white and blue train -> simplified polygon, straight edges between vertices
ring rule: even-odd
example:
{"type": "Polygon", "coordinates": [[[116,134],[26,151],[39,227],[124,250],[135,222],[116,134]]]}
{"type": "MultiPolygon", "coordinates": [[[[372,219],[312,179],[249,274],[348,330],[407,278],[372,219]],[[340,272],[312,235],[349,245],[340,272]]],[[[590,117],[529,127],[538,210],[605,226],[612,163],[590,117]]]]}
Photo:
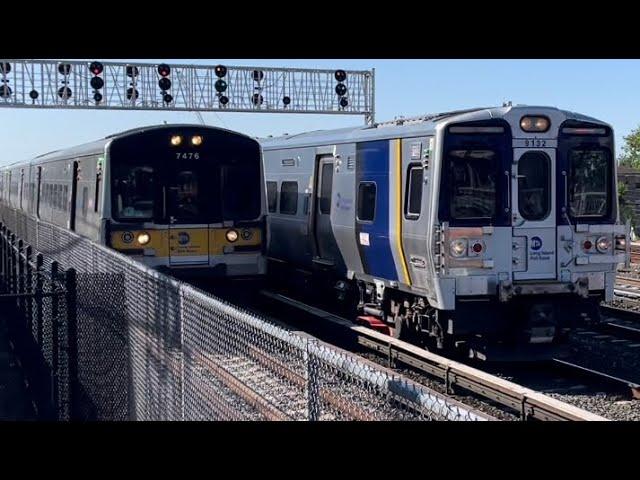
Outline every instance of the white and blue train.
{"type": "Polygon", "coordinates": [[[262,139],[268,204],[268,257],[279,278],[296,278],[293,273],[303,273],[316,290],[328,284],[343,297],[355,299],[360,316],[385,323],[396,336],[430,346],[460,348],[478,359],[511,351],[553,353],[573,326],[598,319],[598,303],[612,298],[617,265],[628,260],[628,232],[619,220],[612,126],[593,118],[551,107],[507,106],[459,111],[360,127],[262,139]]]}

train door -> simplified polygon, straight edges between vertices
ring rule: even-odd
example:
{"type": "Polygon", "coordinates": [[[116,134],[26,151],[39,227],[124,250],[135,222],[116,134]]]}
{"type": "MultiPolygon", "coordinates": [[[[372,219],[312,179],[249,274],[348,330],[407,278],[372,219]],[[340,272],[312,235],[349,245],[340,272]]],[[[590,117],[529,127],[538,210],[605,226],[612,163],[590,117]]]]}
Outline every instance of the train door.
{"type": "Polygon", "coordinates": [[[78,178],[80,170],[79,169],[79,162],[74,161],[72,171],[71,193],[70,206],[70,212],[69,229],[73,231],[75,230],[76,222],[76,216],[77,210],[76,206],[77,202],[78,178]]]}
{"type": "Polygon", "coordinates": [[[512,167],[511,191],[514,259],[513,260],[513,280],[555,279],[557,275],[556,266],[556,198],[554,185],[556,184],[556,166],[555,149],[544,148],[532,150],[517,147],[514,151],[514,161],[512,167]]]}
{"type": "Polygon", "coordinates": [[[338,248],[334,236],[331,224],[332,192],[333,188],[334,158],[331,154],[318,159],[315,190],[314,215],[314,232],[317,256],[314,259],[314,263],[329,267],[334,267],[339,256],[338,248]]]}
{"type": "Polygon", "coordinates": [[[181,161],[168,172],[167,186],[164,193],[164,198],[169,226],[169,263],[174,266],[185,265],[209,264],[209,245],[207,203],[205,199],[205,188],[216,188],[218,184],[215,180],[204,175],[197,161],[192,159],[181,161]]]}

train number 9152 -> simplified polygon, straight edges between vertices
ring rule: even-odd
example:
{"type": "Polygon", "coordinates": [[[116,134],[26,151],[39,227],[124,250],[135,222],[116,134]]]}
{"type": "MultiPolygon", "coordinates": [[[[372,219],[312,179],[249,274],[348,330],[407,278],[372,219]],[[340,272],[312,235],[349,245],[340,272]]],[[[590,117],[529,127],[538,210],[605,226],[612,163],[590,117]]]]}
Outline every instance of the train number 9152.
{"type": "Polygon", "coordinates": [[[525,147],[533,147],[542,148],[546,146],[546,140],[536,139],[525,139],[524,141],[525,147]]]}
{"type": "Polygon", "coordinates": [[[198,152],[177,152],[176,155],[176,159],[187,160],[193,159],[197,160],[201,157],[200,156],[198,152]]]}

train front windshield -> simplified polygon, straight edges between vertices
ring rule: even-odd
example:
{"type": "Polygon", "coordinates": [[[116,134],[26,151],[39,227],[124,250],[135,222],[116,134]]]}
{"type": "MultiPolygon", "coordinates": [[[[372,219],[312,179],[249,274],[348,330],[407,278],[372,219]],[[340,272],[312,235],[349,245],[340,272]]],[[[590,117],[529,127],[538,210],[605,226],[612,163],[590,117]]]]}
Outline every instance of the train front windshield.
{"type": "Polygon", "coordinates": [[[261,212],[261,163],[259,145],[251,139],[224,131],[180,130],[176,133],[168,128],[140,133],[114,141],[111,148],[112,213],[115,221],[193,224],[206,224],[258,219],[261,212]],[[203,142],[196,147],[189,141],[194,135],[202,136],[203,142]],[[181,137],[180,145],[172,145],[171,137],[177,135],[181,137]]]}

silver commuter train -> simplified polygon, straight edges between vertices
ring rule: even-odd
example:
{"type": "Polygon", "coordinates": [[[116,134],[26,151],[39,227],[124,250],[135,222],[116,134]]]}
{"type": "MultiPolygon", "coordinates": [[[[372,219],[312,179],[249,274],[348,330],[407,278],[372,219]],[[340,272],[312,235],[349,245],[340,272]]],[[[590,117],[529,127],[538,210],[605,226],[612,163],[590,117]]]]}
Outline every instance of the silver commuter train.
{"type": "Polygon", "coordinates": [[[41,155],[30,161],[0,168],[0,202],[6,206],[21,210],[29,216],[52,223],[117,250],[152,267],[178,274],[224,277],[261,275],[265,273],[264,242],[264,180],[260,147],[256,140],[241,134],[220,128],[174,124],[138,128],[112,135],[94,142],[41,155]]]}
{"type": "Polygon", "coordinates": [[[550,107],[510,106],[451,112],[369,126],[262,139],[268,200],[268,255],[275,269],[284,269],[288,275],[301,272],[317,285],[331,285],[342,298],[352,290],[362,320],[384,322],[400,338],[440,348],[461,348],[475,358],[555,355],[570,329],[583,322],[597,321],[599,301],[612,299],[617,264],[628,260],[628,229],[619,222],[612,126],[590,117],[550,107]]]}

